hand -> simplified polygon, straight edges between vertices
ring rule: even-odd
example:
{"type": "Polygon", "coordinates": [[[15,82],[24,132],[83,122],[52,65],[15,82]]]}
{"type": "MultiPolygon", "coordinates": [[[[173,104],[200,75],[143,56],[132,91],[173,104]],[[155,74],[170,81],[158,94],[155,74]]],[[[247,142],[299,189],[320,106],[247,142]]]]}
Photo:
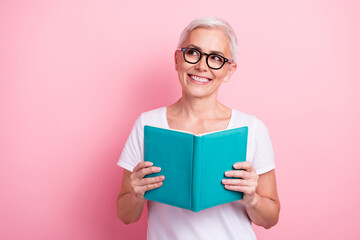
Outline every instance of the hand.
{"type": "Polygon", "coordinates": [[[153,173],[160,172],[161,169],[158,167],[152,167],[153,163],[151,162],[140,162],[133,170],[132,174],[130,176],[130,182],[132,190],[137,198],[142,200],[146,191],[157,188],[161,186],[162,186],[163,182],[162,181],[166,178],[163,176],[159,176],[155,177],[143,178],[147,175],[153,173]]]}
{"type": "Polygon", "coordinates": [[[234,177],[240,179],[223,179],[222,182],[225,186],[225,188],[229,190],[242,192],[244,193],[243,198],[241,202],[247,206],[253,206],[257,204],[256,190],[258,182],[259,177],[256,172],[251,163],[246,161],[247,162],[238,162],[233,165],[234,169],[240,169],[238,170],[233,170],[225,172],[225,177],[234,177]]]}

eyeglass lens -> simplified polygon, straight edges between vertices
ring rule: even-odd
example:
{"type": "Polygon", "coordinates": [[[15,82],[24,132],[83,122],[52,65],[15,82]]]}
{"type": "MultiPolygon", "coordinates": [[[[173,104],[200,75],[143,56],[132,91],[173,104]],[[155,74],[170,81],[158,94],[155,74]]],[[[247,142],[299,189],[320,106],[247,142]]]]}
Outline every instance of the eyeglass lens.
{"type": "MultiPolygon", "coordinates": [[[[207,61],[208,66],[211,68],[218,69],[222,67],[224,65],[225,59],[219,55],[213,54],[209,54],[207,61]]],[[[187,62],[194,63],[194,64],[198,62],[200,59],[202,55],[200,51],[195,49],[186,49],[184,53],[184,57],[187,62]]]]}

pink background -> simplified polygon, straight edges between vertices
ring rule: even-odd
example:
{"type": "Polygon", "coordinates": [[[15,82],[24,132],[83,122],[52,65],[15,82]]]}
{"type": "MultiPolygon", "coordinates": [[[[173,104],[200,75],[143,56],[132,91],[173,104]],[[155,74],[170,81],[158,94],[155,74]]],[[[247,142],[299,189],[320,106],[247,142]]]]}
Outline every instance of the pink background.
{"type": "Polygon", "coordinates": [[[72,1],[4,1],[0,3],[0,188],[0,239],[144,239],[146,234],[146,216],[133,225],[124,225],[116,218],[116,198],[120,188],[122,171],[116,163],[136,117],[144,111],[171,104],[179,98],[181,93],[174,67],[173,54],[181,31],[193,18],[201,16],[217,16],[230,22],[236,31],[240,45],[238,70],[229,82],[221,86],[219,98],[225,105],[259,117],[268,127],[275,151],[278,186],[282,206],[279,224],[269,230],[254,227],[259,239],[354,239],[360,236],[359,217],[360,126],[359,96],[360,84],[360,5],[358,1],[279,1],[183,1],[175,3],[171,1],[72,1]]]}

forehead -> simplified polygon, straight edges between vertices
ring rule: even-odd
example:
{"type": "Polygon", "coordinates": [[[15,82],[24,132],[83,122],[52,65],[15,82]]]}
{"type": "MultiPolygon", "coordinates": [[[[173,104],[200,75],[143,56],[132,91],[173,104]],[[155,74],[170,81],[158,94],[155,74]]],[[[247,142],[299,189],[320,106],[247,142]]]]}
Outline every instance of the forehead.
{"type": "Polygon", "coordinates": [[[197,46],[201,48],[201,50],[206,51],[220,51],[225,53],[226,54],[230,52],[230,42],[228,36],[221,30],[217,28],[196,28],[189,33],[186,39],[183,44],[183,47],[192,44],[197,46]]]}

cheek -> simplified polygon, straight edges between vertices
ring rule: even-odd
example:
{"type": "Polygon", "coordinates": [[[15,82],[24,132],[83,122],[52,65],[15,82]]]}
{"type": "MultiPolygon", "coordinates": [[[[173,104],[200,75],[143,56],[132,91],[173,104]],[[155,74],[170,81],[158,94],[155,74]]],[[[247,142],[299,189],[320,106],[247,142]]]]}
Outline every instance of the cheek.
{"type": "Polygon", "coordinates": [[[214,77],[218,79],[224,79],[226,76],[227,70],[225,69],[219,69],[221,70],[213,71],[213,73],[214,77]]]}
{"type": "Polygon", "coordinates": [[[189,67],[189,64],[182,62],[181,62],[177,64],[176,68],[177,68],[176,70],[180,73],[186,74],[184,73],[186,72],[192,68],[191,64],[189,67]]]}
{"type": "Polygon", "coordinates": [[[177,71],[178,75],[178,79],[181,83],[182,82],[186,81],[187,75],[186,71],[184,71],[184,69],[180,67],[179,68],[177,71]]]}

